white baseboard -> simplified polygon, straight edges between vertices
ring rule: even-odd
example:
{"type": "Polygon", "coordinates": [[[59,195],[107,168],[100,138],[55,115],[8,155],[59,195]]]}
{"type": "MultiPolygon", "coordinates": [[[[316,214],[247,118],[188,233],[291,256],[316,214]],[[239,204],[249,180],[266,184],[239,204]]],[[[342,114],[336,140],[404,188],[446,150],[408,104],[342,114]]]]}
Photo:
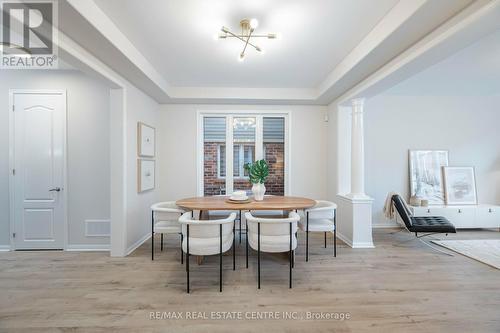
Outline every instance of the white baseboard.
{"type": "Polygon", "coordinates": [[[402,228],[402,226],[396,223],[379,223],[375,224],[372,224],[372,228],[374,229],[383,228],[402,228]]]}
{"type": "Polygon", "coordinates": [[[342,234],[337,231],[337,237],[345,243],[352,248],[375,248],[374,244],[371,242],[354,242],[349,238],[342,234]]]}
{"type": "Polygon", "coordinates": [[[7,252],[11,250],[11,249],[10,245],[0,245],[0,252],[7,252]]]}
{"type": "Polygon", "coordinates": [[[145,235],[133,244],[127,248],[125,256],[127,256],[137,249],[139,247],[145,242],[150,239],[151,235],[150,233],[149,233],[145,235]]]}
{"type": "Polygon", "coordinates": [[[336,232],[337,238],[338,238],[349,246],[352,247],[352,240],[351,240],[347,237],[342,234],[337,230],[337,234],[336,232]]]}
{"type": "Polygon", "coordinates": [[[93,251],[110,251],[110,245],[108,244],[71,244],[67,246],[66,251],[84,252],[93,251]]]}
{"type": "Polygon", "coordinates": [[[354,244],[353,242],[352,248],[358,249],[365,248],[363,249],[371,248],[375,248],[375,245],[371,242],[355,242],[354,244]]]}

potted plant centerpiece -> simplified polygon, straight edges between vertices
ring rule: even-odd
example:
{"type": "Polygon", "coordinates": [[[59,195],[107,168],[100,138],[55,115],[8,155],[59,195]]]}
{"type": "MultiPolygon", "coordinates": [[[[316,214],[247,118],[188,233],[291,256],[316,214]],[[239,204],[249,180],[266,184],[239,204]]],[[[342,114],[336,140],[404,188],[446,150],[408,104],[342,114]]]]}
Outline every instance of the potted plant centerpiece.
{"type": "Polygon", "coordinates": [[[254,162],[253,164],[249,163],[245,164],[244,168],[248,173],[250,182],[253,184],[252,189],[253,194],[255,200],[260,201],[264,200],[264,196],[266,189],[264,184],[267,179],[269,175],[269,169],[266,161],[263,159],[254,162]]]}

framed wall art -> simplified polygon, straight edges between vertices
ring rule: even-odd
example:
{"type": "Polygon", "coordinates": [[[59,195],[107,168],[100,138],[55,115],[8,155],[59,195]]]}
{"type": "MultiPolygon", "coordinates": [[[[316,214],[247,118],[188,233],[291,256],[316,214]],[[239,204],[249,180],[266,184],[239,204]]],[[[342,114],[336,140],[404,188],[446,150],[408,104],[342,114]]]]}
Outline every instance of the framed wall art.
{"type": "Polygon", "coordinates": [[[477,196],[474,167],[444,167],[443,170],[445,186],[445,194],[446,204],[451,205],[477,205],[477,196]]]}
{"type": "Polygon", "coordinates": [[[409,150],[409,157],[410,185],[410,195],[418,197],[421,199],[428,200],[429,204],[437,205],[441,204],[445,204],[444,193],[444,188],[442,172],[442,167],[448,166],[448,151],[444,150],[409,150]]]}
{"type": "Polygon", "coordinates": [[[147,159],[138,159],[138,164],[137,168],[138,172],[138,194],[145,191],[152,190],[155,188],[155,161],[147,159]]]}
{"type": "Polygon", "coordinates": [[[145,124],[141,122],[137,122],[137,142],[138,156],[143,157],[148,157],[150,158],[155,157],[155,128],[151,126],[145,124]]]}

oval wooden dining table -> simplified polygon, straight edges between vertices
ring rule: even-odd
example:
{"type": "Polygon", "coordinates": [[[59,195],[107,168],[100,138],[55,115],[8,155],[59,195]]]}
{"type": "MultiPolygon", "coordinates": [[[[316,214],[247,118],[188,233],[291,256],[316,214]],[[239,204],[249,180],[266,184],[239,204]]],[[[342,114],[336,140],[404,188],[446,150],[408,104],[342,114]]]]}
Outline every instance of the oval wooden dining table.
{"type": "MultiPolygon", "coordinates": [[[[228,202],[229,196],[212,196],[187,198],[176,201],[176,205],[184,209],[191,211],[199,210],[199,219],[208,219],[208,216],[202,213],[215,210],[234,211],[273,210],[289,211],[309,208],[317,204],[314,200],[302,197],[284,196],[277,196],[271,195],[269,196],[265,196],[263,201],[257,201],[250,197],[248,202],[242,203],[238,203],[228,202]]],[[[197,256],[197,261],[199,265],[203,263],[203,256],[197,256]]]]}
{"type": "Polygon", "coordinates": [[[176,205],[187,210],[211,211],[212,210],[242,210],[246,211],[253,210],[280,210],[289,211],[309,208],[317,204],[314,200],[302,197],[284,196],[276,196],[265,196],[263,201],[256,201],[251,196],[249,202],[239,203],[228,202],[229,196],[217,196],[195,197],[182,199],[177,201],[176,205]]]}

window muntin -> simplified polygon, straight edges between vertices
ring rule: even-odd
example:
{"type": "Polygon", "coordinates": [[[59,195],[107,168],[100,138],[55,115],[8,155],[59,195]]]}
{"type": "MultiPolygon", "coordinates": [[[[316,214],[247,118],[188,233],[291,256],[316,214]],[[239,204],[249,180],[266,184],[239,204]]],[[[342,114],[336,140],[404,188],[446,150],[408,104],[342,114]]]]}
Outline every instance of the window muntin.
{"type": "MultiPolygon", "coordinates": [[[[255,147],[251,145],[239,144],[233,145],[233,177],[240,179],[247,179],[248,175],[243,166],[248,163],[253,163],[255,159],[255,147]]],[[[217,159],[218,163],[217,170],[218,178],[225,179],[226,152],[226,148],[225,144],[218,145],[217,159]]]]}

